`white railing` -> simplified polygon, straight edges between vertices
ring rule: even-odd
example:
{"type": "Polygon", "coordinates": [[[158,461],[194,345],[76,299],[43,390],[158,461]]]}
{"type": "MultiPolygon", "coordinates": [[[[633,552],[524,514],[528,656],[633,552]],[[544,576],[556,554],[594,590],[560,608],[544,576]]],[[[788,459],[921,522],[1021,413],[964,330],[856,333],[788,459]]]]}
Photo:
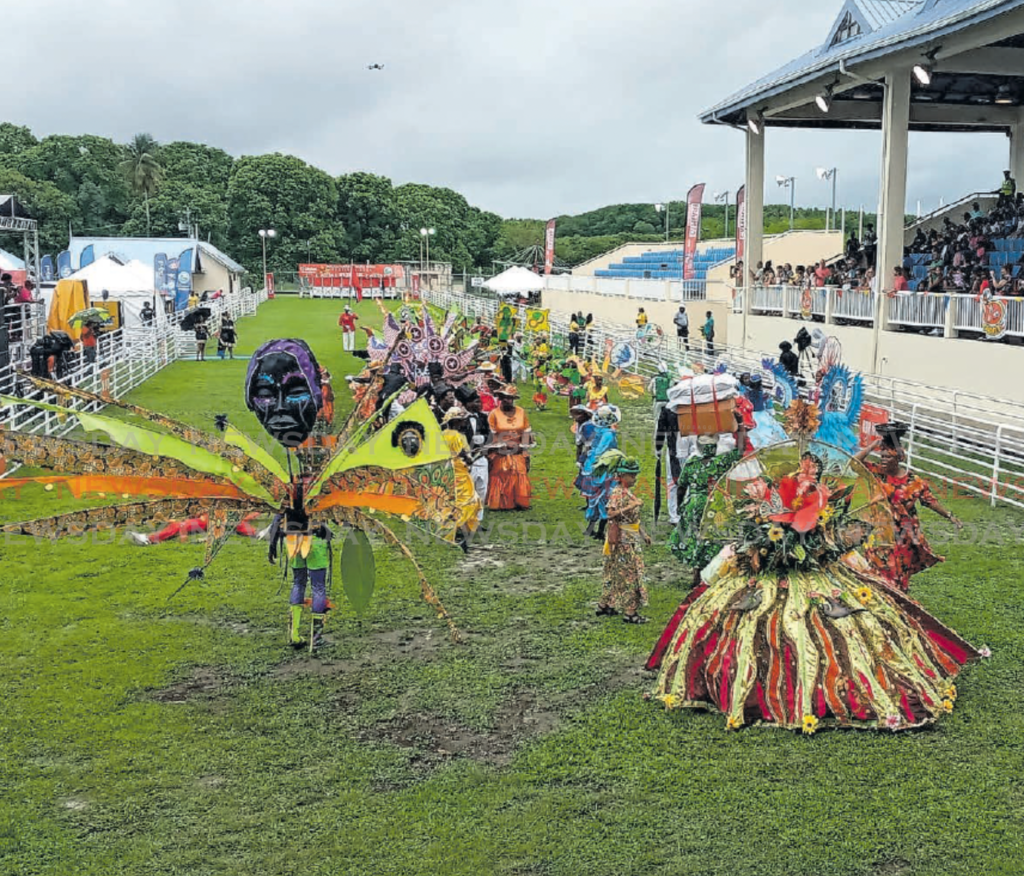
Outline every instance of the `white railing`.
{"type": "Polygon", "coordinates": [[[832,315],[833,319],[860,323],[873,324],[876,311],[876,295],[870,291],[852,290],[836,290],[828,290],[832,298],[832,315]]]}
{"type": "MultiPolygon", "coordinates": [[[[70,353],[67,358],[70,368],[58,379],[66,385],[117,398],[123,397],[175,360],[188,354],[189,334],[179,328],[183,313],[175,313],[166,322],[152,327],[124,328],[98,335],[96,362],[86,364],[78,353],[70,353]]],[[[66,435],[75,428],[75,423],[50,412],[26,407],[0,407],[0,428],[5,428],[56,435],[66,435]]],[[[268,299],[265,291],[255,293],[243,291],[203,305],[211,308],[211,321],[229,312],[236,320],[255,313],[258,306],[268,299]]],[[[18,385],[15,371],[28,368],[28,362],[19,360],[10,368],[0,371],[0,386],[7,392],[18,385]]],[[[71,406],[77,410],[98,410],[102,405],[71,400],[71,406]]]]}
{"type": "MultiPolygon", "coordinates": [[[[880,375],[863,375],[865,401],[888,411],[891,420],[905,421],[913,426],[909,446],[912,464],[917,471],[944,484],[956,493],[987,498],[993,506],[1000,502],[1024,508],[1024,404],[880,375]]],[[[688,350],[683,349],[675,337],[664,337],[659,344],[646,344],[637,340],[634,327],[603,322],[591,332],[584,355],[601,357],[619,344],[627,344],[637,351],[637,362],[626,370],[651,378],[662,362],[673,369],[683,365],[712,368],[724,363],[732,372],[762,371],[762,360],[776,355],[718,344],[709,352],[694,329],[688,350]]],[[[496,310],[495,300],[446,292],[435,292],[424,297],[436,306],[493,321],[496,310]]],[[[567,314],[550,313],[552,343],[567,350],[567,314]]],[[[773,389],[771,372],[763,372],[767,389],[773,389]]]]}
{"type": "Polygon", "coordinates": [[[888,320],[891,325],[899,325],[923,328],[942,329],[945,325],[949,296],[924,294],[899,294],[889,299],[888,312],[888,320]]]}
{"type": "Polygon", "coordinates": [[[752,297],[751,304],[752,312],[761,314],[782,315],[785,310],[786,302],[785,287],[775,286],[768,287],[755,285],[752,289],[752,297]]]}
{"type": "Polygon", "coordinates": [[[659,280],[567,275],[568,274],[544,276],[544,289],[553,291],[591,293],[644,300],[670,301],[674,302],[707,300],[710,280],[659,280]]]}
{"type": "MultiPolygon", "coordinates": [[[[955,300],[956,309],[954,319],[954,325],[956,329],[980,332],[984,330],[983,317],[983,302],[979,301],[976,296],[968,295],[956,295],[955,300]]],[[[993,300],[1002,303],[1006,310],[1006,335],[1019,337],[1024,336],[1024,299],[999,297],[993,300]]]]}

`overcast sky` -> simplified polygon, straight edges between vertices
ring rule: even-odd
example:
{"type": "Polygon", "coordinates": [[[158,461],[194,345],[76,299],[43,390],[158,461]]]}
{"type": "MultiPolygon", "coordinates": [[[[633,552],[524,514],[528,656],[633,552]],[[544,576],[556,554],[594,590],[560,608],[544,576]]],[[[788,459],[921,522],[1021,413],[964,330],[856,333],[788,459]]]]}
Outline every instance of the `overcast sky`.
{"type": "MultiPolygon", "coordinates": [[[[699,125],[697,113],[824,40],[841,0],[791,0],[773,5],[757,0],[649,0],[641,4],[580,0],[287,0],[35,0],[4,4],[6,77],[2,116],[38,133],[94,133],[125,141],[135,132],[150,131],[160,142],[183,138],[221,147],[236,155],[278,151],[293,153],[335,175],[360,170],[457,189],[476,205],[508,217],[574,213],[612,203],[684,198],[691,184],[704,181],[712,192],[737,189],[743,178],[743,135],[736,130],[699,125]],[[383,72],[367,71],[369,63],[385,63],[383,72]]],[[[880,133],[832,133],[768,131],[766,175],[797,176],[797,203],[825,206],[831,190],[814,176],[815,166],[839,166],[840,201],[848,207],[875,206],[880,158],[880,133]]],[[[939,200],[996,187],[1007,160],[1007,140],[1000,135],[912,135],[908,210],[936,208],[939,200]]],[[[789,196],[770,183],[768,202],[787,202],[789,196]]]]}

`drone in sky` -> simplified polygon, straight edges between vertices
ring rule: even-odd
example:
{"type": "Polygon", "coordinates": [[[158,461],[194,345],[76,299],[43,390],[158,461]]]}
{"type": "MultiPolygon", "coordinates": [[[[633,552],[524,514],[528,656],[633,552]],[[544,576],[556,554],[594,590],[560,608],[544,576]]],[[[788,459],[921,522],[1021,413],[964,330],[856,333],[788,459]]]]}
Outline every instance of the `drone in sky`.
{"type": "Polygon", "coordinates": [[[368,65],[367,69],[373,71],[379,71],[384,69],[385,64],[372,64],[368,65]]]}

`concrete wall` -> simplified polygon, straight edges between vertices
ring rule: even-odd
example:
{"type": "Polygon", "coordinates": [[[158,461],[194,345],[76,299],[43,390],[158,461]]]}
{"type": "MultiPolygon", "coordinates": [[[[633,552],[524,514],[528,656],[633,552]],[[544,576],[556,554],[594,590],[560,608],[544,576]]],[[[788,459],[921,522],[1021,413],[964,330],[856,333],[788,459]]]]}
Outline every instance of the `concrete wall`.
{"type": "MultiPolygon", "coordinates": [[[[1017,372],[1024,354],[1020,347],[976,340],[942,338],[907,332],[884,331],[879,334],[879,373],[911,381],[1024,403],[1024,384],[1017,372]]],[[[844,363],[853,370],[871,373],[873,329],[865,327],[829,325],[775,317],[747,315],[747,339],[742,343],[742,313],[728,315],[730,343],[777,356],[781,340],[792,340],[802,326],[821,328],[842,342],[844,363]]]]}
{"type": "MultiPolygon", "coordinates": [[[[674,338],[676,334],[673,319],[681,303],[643,300],[594,293],[561,291],[545,289],[542,294],[542,306],[559,315],[568,315],[582,310],[584,314],[592,313],[598,323],[602,321],[629,326],[634,325],[639,307],[643,307],[651,323],[661,326],[667,337],[674,338]]],[[[716,301],[691,301],[682,303],[690,319],[690,340],[700,339],[699,329],[706,319],[706,312],[710,310],[714,316],[716,327],[716,343],[721,344],[731,343],[728,337],[729,328],[728,317],[731,311],[731,303],[716,301]]],[[[742,332],[737,327],[737,336],[742,332]]]]}
{"type": "MultiPolygon", "coordinates": [[[[230,283],[231,275],[226,268],[209,256],[204,256],[202,260],[203,273],[197,273],[193,275],[193,284],[196,291],[201,294],[205,292],[215,292],[222,289],[226,295],[232,287],[230,283]]],[[[236,277],[233,289],[238,292],[241,288],[241,284],[236,277]]]]}

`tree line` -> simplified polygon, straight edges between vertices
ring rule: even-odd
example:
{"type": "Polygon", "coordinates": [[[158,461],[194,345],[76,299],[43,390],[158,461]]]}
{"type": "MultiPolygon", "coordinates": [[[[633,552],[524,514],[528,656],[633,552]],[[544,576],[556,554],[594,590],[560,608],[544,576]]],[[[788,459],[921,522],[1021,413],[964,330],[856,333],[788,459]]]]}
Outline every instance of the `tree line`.
{"type": "MultiPolygon", "coordinates": [[[[269,267],[276,272],[292,272],[300,262],[417,261],[421,255],[421,227],[436,230],[430,241],[431,260],[451,262],[457,272],[489,267],[495,262],[511,260],[530,248],[543,245],[545,219],[507,219],[470,205],[464,196],[448,188],[411,183],[396,186],[386,177],[360,171],[336,177],[291,155],[274,154],[234,157],[219,148],[189,142],[158,143],[143,133],[124,145],[96,135],[53,135],[37,138],[30,129],[4,122],[0,126],[0,193],[16,195],[39,223],[42,251],[55,255],[67,246],[70,228],[76,235],[178,237],[196,226],[201,236],[258,274],[262,252],[258,230],[273,227],[278,233],[268,252],[269,267]]],[[[664,239],[665,214],[656,212],[653,204],[621,204],[558,219],[556,255],[564,264],[577,265],[627,241],[652,242],[664,239]]],[[[724,206],[705,204],[701,235],[704,239],[724,236],[724,206]]],[[[767,232],[788,229],[788,205],[765,207],[767,232]]],[[[686,202],[670,202],[668,213],[672,240],[682,239],[686,202]]],[[[798,228],[824,228],[824,210],[798,210],[798,228]]],[[[730,208],[730,233],[734,233],[735,206],[730,208]]]]}

